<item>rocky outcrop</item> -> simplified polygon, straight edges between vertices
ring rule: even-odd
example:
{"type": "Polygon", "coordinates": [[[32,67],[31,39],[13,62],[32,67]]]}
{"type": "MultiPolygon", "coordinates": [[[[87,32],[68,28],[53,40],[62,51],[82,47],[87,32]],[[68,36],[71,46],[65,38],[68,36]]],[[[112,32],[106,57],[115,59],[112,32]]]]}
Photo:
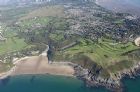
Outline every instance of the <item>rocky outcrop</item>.
{"type": "Polygon", "coordinates": [[[134,41],[136,46],[140,46],[140,37],[139,37],[134,40],[136,41],[134,41]]]}
{"type": "Polygon", "coordinates": [[[116,75],[115,73],[115,78],[113,77],[107,78],[103,78],[97,75],[92,74],[88,69],[84,69],[80,66],[78,66],[78,65],[74,67],[75,71],[75,76],[77,76],[77,78],[83,80],[85,82],[86,86],[91,87],[95,87],[102,86],[107,88],[108,89],[112,90],[114,92],[122,92],[123,90],[123,84],[121,82],[122,78],[126,77],[124,76],[129,76],[131,78],[135,78],[136,75],[137,77],[140,73],[140,63],[139,63],[135,65],[133,65],[135,66],[130,69],[126,69],[122,71],[119,71],[116,75]]]}

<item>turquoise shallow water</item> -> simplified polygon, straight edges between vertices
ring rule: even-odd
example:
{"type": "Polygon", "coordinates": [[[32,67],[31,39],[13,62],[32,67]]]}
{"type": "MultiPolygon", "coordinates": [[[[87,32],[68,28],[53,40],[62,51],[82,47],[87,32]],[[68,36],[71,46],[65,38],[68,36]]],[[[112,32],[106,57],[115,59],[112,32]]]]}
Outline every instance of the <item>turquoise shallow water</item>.
{"type": "MultiPolygon", "coordinates": [[[[43,75],[35,75],[37,76],[29,75],[21,75],[23,76],[19,76],[11,77],[5,80],[1,80],[0,83],[0,92],[110,92],[110,91],[106,89],[101,87],[97,88],[91,88],[85,87],[84,83],[82,81],[78,80],[75,78],[59,76],[43,75]]],[[[135,78],[137,79],[133,79],[125,78],[122,82],[124,83],[125,91],[123,92],[140,92],[140,77],[135,78]]]]}
{"type": "Polygon", "coordinates": [[[91,88],[93,89],[85,87],[83,82],[79,80],[75,79],[77,78],[66,77],[58,76],[42,75],[38,75],[34,76],[30,75],[26,75],[22,76],[18,76],[12,77],[6,80],[1,81],[0,84],[0,92],[110,92],[108,91],[104,88],[91,88]]]}

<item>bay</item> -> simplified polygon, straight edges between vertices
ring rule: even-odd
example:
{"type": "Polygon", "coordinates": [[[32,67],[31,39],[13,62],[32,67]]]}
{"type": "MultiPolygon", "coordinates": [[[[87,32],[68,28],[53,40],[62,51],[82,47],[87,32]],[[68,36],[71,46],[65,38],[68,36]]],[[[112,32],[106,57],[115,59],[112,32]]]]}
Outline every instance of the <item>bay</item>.
{"type": "Polygon", "coordinates": [[[1,80],[0,83],[0,92],[110,92],[106,89],[101,87],[97,88],[89,88],[84,85],[83,81],[79,80],[75,78],[69,77],[58,76],[46,75],[23,75],[21,76],[16,76],[8,78],[4,80],[1,80]]]}
{"type": "Polygon", "coordinates": [[[135,15],[140,17],[140,0],[96,0],[96,2],[98,5],[102,5],[101,6],[113,11],[116,12],[131,13],[129,14],[135,15]]]}
{"type": "MultiPolygon", "coordinates": [[[[9,77],[9,78],[2,80],[0,80],[0,92],[110,92],[110,91],[102,87],[94,88],[89,88],[84,85],[83,81],[77,79],[72,77],[57,76],[47,75],[21,75],[19,76],[9,77]]],[[[124,84],[124,92],[140,92],[140,77],[136,77],[135,79],[130,79],[129,77],[121,79],[123,84],[124,84]]]]}

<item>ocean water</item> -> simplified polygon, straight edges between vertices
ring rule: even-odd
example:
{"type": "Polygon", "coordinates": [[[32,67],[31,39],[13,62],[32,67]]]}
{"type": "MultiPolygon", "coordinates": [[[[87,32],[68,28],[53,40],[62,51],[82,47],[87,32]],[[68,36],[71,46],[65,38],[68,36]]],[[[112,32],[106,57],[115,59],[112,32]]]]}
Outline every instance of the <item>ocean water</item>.
{"type": "Polygon", "coordinates": [[[116,12],[123,12],[128,13],[139,16],[140,18],[140,0],[95,0],[98,2],[96,3],[110,10],[112,10],[116,12]]]}
{"type": "Polygon", "coordinates": [[[81,81],[75,78],[69,77],[58,76],[44,75],[35,75],[37,76],[29,75],[23,75],[21,76],[17,76],[8,78],[4,80],[1,80],[0,83],[0,92],[110,92],[107,89],[103,88],[91,88],[85,87],[84,83],[81,81]]]}
{"type": "Polygon", "coordinates": [[[124,92],[140,92],[140,76],[138,76],[134,79],[130,79],[129,77],[123,79],[122,82],[124,85],[124,92]]]}
{"type": "MultiPolygon", "coordinates": [[[[69,77],[60,76],[44,75],[20,75],[22,76],[17,76],[6,78],[8,79],[2,80],[0,82],[0,92],[110,92],[110,91],[102,87],[94,88],[89,88],[84,85],[83,81],[79,80],[75,78],[69,77]]],[[[124,78],[122,81],[124,85],[124,92],[140,92],[140,77],[136,77],[136,79],[124,78]]]]}

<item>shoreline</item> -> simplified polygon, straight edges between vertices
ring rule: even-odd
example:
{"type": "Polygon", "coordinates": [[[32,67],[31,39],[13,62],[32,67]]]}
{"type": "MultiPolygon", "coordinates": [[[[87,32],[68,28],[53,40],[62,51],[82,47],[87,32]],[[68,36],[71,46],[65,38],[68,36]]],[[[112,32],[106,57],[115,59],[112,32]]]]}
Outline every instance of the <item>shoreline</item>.
{"type": "Polygon", "coordinates": [[[55,64],[48,64],[48,58],[47,58],[43,56],[32,56],[30,57],[26,57],[19,59],[15,61],[14,60],[14,64],[15,66],[8,71],[0,74],[0,79],[3,79],[8,77],[9,76],[25,75],[36,74],[45,74],[56,75],[65,76],[69,76],[74,77],[74,68],[67,63],[68,64],[64,64],[62,65],[61,61],[59,65],[59,63],[55,64]],[[40,62],[36,61],[33,60],[37,60],[41,58],[42,58],[44,59],[40,62]],[[40,64],[39,66],[37,65],[40,64]]]}
{"type": "Polygon", "coordinates": [[[140,76],[140,62],[134,65],[134,66],[129,69],[125,69],[121,71],[118,72],[118,74],[116,74],[116,78],[112,77],[112,76],[108,78],[103,78],[99,76],[94,75],[88,72],[91,72],[87,70],[86,70],[81,67],[77,67],[76,72],[77,70],[77,78],[84,81],[87,87],[104,87],[114,92],[123,92],[124,90],[124,86],[122,82],[122,81],[125,77],[129,78],[128,77],[131,79],[132,78],[134,79],[138,76],[140,76]]]}
{"type": "Polygon", "coordinates": [[[84,81],[85,85],[89,87],[104,87],[112,91],[114,91],[116,92],[116,90],[120,92],[124,91],[123,90],[123,85],[121,80],[127,76],[129,76],[131,78],[135,78],[135,75],[136,77],[138,73],[137,73],[140,69],[140,62],[134,65],[129,69],[125,69],[121,71],[120,71],[116,74],[115,78],[112,76],[107,79],[105,78],[99,77],[101,76],[94,75],[89,71],[91,70],[85,69],[77,64],[75,64],[71,62],[62,61],[60,62],[53,61],[53,62],[48,60],[47,53],[45,53],[49,48],[48,49],[43,52],[43,53],[38,56],[28,56],[18,59],[13,60],[13,64],[16,65],[8,71],[0,74],[0,79],[4,79],[8,77],[16,76],[21,75],[47,75],[47,74],[51,75],[55,75],[71,77],[76,77],[76,78],[81,80],[84,81]]]}
{"type": "Polygon", "coordinates": [[[54,62],[50,64],[49,63],[50,67],[52,64],[53,68],[49,67],[50,68],[46,68],[51,70],[47,70],[43,68],[44,70],[42,71],[38,70],[34,72],[29,70],[28,72],[25,68],[24,72],[21,70],[17,72],[15,71],[19,69],[18,67],[20,67],[17,65],[23,65],[23,62],[28,62],[28,60],[33,59],[31,58],[35,59],[41,56],[33,56],[29,57],[26,57],[19,59],[14,62],[15,66],[8,71],[4,73],[1,73],[0,76],[0,80],[9,77],[21,75],[54,75],[70,77],[76,77],[76,78],[81,80],[84,81],[86,86],[91,87],[104,87],[108,89],[116,92],[116,90],[120,92],[122,92],[123,89],[122,78],[123,80],[126,76],[130,78],[135,78],[135,77],[140,75],[138,75],[139,73],[140,67],[140,63],[134,65],[132,68],[123,70],[124,71],[120,71],[116,77],[116,80],[113,80],[111,76],[109,79],[100,78],[102,77],[99,76],[95,76],[89,73],[87,69],[85,69],[80,66],[76,64],[74,64],[70,62],[54,62]],[[70,68],[74,71],[72,72],[67,73],[70,68]],[[65,68],[69,68],[68,70],[64,71],[61,70],[62,69],[67,69],[65,68]],[[59,70],[60,68],[60,71],[55,72],[57,71],[53,70],[55,69],[59,70]],[[61,66],[60,65],[65,67],[59,67],[57,66],[61,66]],[[57,68],[54,68],[55,67],[57,68]],[[51,71],[52,70],[54,71],[51,71]]]}
{"type": "MultiPolygon", "coordinates": [[[[118,89],[122,87],[121,80],[122,79],[127,75],[128,75],[133,78],[134,78],[133,76],[137,75],[137,73],[136,71],[140,69],[140,62],[138,65],[134,65],[134,67],[121,71],[119,71],[114,79],[112,76],[108,79],[102,78],[99,76],[94,76],[93,74],[89,73],[89,70],[85,69],[84,69],[78,65],[74,66],[74,67],[70,65],[67,62],[67,65],[64,64],[64,62],[55,63],[57,62],[51,63],[49,65],[47,56],[46,58],[46,53],[42,53],[42,56],[37,56],[25,57],[15,61],[14,64],[15,66],[8,71],[0,74],[0,79],[3,79],[9,76],[26,75],[34,75],[39,74],[44,75],[48,74],[53,75],[70,76],[77,77],[79,79],[84,81],[87,86],[103,86],[109,89],[113,89],[118,88],[118,89]],[[77,68],[77,69],[75,68],[76,66],[77,68]],[[74,73],[76,72],[77,74],[74,73]],[[43,59],[43,63],[42,61],[43,59]]],[[[45,52],[47,52],[49,48],[44,51],[45,52]]],[[[95,2],[98,2],[98,0],[95,0],[95,2]]]]}

